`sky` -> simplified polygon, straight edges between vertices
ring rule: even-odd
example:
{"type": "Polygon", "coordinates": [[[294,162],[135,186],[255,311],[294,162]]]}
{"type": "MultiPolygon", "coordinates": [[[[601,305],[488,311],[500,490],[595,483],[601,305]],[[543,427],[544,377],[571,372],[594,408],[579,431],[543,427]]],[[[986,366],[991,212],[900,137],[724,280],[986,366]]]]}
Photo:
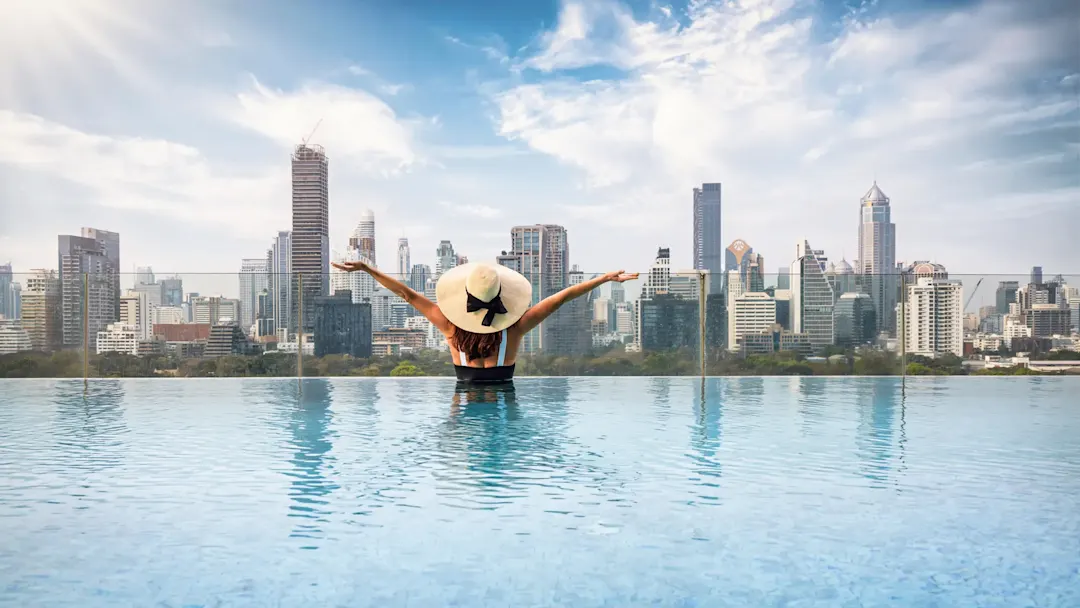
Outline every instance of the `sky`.
{"type": "Polygon", "coordinates": [[[438,240],[448,239],[473,261],[490,260],[509,245],[512,225],[561,224],[568,230],[571,262],[590,272],[648,269],[658,247],[670,247],[675,268],[691,268],[692,189],[704,182],[723,183],[723,240],[743,239],[764,256],[769,271],[790,265],[799,238],[836,260],[856,255],[859,199],[875,181],[891,199],[899,260],[937,260],[954,273],[1025,273],[1035,264],[1051,273],[1080,273],[1080,57],[1075,38],[1080,6],[1071,0],[983,1],[692,0],[675,4],[603,0],[529,1],[466,0],[331,1],[5,0],[0,7],[0,260],[10,260],[16,271],[56,267],[57,236],[88,226],[120,232],[123,270],[152,265],[156,273],[238,272],[242,258],[263,257],[275,232],[290,229],[289,153],[305,137],[326,148],[330,161],[330,247],[341,252],[365,208],[376,213],[378,265],[393,269],[398,237],[408,237],[414,263],[434,264],[438,240]]]}

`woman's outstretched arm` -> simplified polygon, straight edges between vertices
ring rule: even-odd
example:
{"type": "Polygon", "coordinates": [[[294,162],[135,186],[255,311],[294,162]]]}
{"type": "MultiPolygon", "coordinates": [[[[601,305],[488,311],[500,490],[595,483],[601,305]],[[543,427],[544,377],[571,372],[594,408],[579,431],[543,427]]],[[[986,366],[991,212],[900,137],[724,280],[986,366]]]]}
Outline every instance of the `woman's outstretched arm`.
{"type": "Polygon", "coordinates": [[[541,301],[526,311],[517,324],[519,331],[523,334],[533,329],[567,302],[590,292],[601,285],[608,282],[616,282],[620,283],[638,278],[638,273],[626,273],[620,270],[569,287],[541,301]]]}
{"type": "Polygon", "coordinates": [[[430,300],[422,294],[414,290],[404,283],[382,272],[362,261],[331,263],[336,268],[349,272],[362,271],[367,273],[383,286],[400,297],[415,308],[437,328],[445,335],[452,330],[452,326],[435,303],[430,300]]]}

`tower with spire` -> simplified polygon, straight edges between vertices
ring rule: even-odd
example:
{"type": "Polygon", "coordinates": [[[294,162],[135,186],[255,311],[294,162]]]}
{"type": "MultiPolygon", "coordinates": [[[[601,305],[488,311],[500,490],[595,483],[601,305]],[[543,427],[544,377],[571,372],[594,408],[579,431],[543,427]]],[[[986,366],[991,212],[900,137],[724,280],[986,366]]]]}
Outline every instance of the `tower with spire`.
{"type": "Polygon", "coordinates": [[[895,331],[895,309],[897,301],[898,277],[896,267],[895,226],[891,220],[890,200],[879,187],[876,181],[860,201],[860,217],[858,243],[857,271],[860,276],[863,291],[871,296],[875,309],[879,331],[895,331]]]}

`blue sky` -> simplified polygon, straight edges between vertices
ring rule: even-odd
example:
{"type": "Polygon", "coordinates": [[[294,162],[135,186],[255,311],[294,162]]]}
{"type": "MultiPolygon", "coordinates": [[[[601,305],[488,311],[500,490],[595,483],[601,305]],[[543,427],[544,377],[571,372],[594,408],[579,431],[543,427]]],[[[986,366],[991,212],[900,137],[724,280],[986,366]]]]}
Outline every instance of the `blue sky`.
{"type": "Polygon", "coordinates": [[[490,259],[509,244],[510,226],[555,222],[569,229],[572,261],[588,271],[647,268],[658,246],[671,247],[676,266],[690,266],[691,189],[705,180],[724,183],[724,240],[744,239],[765,256],[769,270],[790,264],[796,240],[804,237],[834,259],[855,256],[858,200],[875,178],[892,199],[900,260],[935,259],[955,273],[1021,273],[1039,263],[1051,273],[1080,271],[1080,61],[1073,36],[1080,9],[1069,0],[953,2],[753,0],[679,3],[446,1],[346,2],[103,0],[12,0],[0,7],[0,253],[19,270],[56,266],[56,235],[88,226],[120,231],[125,271],[137,263],[167,272],[237,272],[241,258],[263,256],[275,231],[289,228],[289,150],[322,118],[314,139],[331,155],[331,245],[340,251],[365,207],[376,212],[379,265],[392,267],[397,236],[409,237],[415,262],[432,263],[438,240],[448,238],[472,260],[490,259]]]}

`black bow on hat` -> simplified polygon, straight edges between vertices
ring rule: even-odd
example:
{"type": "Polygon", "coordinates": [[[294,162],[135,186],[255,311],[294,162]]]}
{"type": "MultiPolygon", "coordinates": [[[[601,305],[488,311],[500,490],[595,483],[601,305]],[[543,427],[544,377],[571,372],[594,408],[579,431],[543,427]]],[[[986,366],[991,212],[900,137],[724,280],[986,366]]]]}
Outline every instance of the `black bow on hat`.
{"type": "Polygon", "coordinates": [[[486,309],[487,311],[482,322],[483,326],[488,327],[492,325],[494,318],[496,314],[506,314],[508,311],[503,303],[501,299],[501,288],[500,292],[488,302],[484,302],[466,291],[467,297],[467,312],[471,313],[477,311],[486,309]]]}

